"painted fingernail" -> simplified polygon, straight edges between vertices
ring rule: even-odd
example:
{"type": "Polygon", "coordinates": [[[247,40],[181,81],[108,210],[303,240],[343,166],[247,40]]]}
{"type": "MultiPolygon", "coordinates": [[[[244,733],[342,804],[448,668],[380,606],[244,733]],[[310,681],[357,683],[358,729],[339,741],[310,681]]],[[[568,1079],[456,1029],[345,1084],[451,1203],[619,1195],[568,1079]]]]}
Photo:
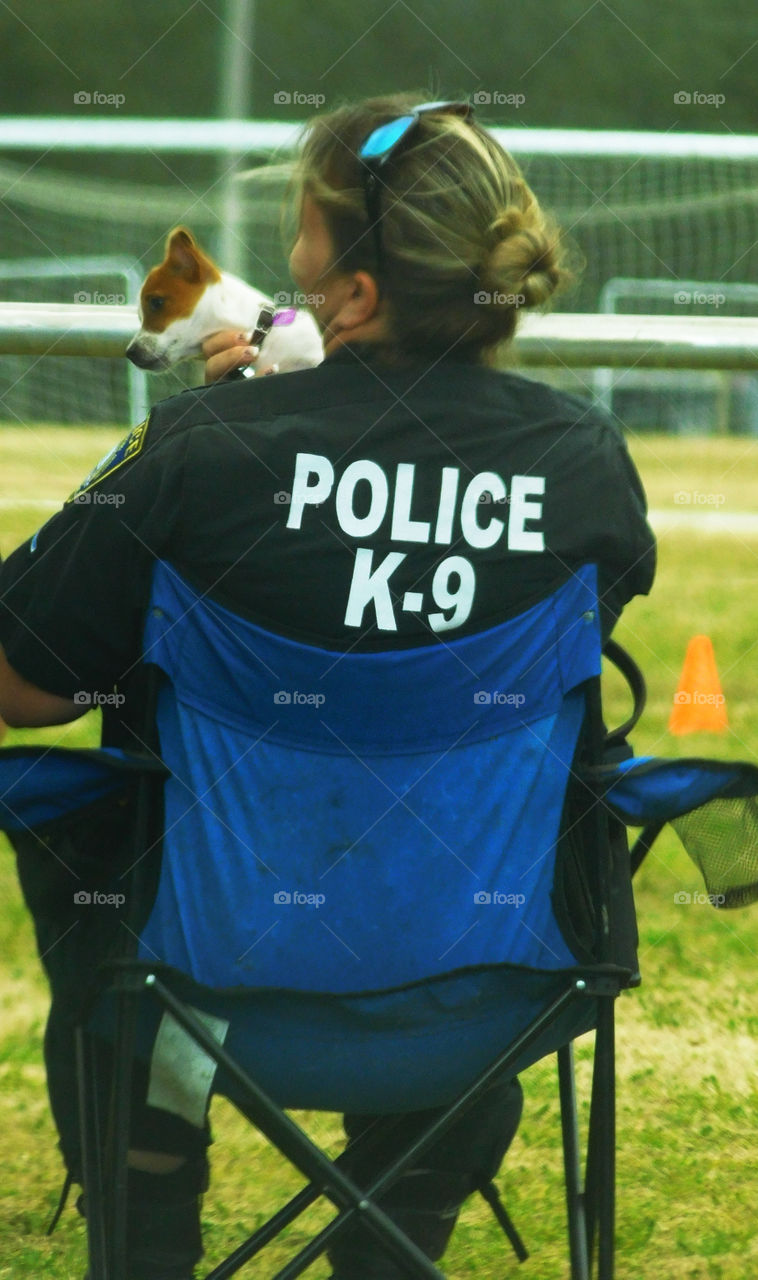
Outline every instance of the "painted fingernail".
{"type": "Polygon", "coordinates": [[[243,353],[243,358],[253,360],[258,358],[260,351],[259,347],[256,346],[252,347],[246,347],[243,353]]]}
{"type": "Polygon", "coordinates": [[[279,364],[274,364],[266,371],[266,375],[275,374],[279,372],[279,364]]]}

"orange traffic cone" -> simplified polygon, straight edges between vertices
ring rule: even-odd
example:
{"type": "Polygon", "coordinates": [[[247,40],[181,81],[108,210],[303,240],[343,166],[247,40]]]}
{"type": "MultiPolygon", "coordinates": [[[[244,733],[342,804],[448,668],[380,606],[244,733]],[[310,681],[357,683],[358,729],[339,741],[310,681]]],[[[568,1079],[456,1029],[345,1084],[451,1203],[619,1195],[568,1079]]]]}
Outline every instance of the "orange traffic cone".
{"type": "Polygon", "coordinates": [[[669,723],[669,733],[680,735],[697,732],[724,732],[728,727],[725,699],[721,688],[711,639],[706,635],[697,635],[689,641],[669,723]]]}

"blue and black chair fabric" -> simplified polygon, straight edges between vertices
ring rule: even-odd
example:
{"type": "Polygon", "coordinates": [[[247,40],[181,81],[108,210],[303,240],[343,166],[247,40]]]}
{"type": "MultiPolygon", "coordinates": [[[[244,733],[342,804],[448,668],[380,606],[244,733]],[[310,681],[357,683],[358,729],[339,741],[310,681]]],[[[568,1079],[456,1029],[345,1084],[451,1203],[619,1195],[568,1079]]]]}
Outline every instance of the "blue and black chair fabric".
{"type": "MultiPolygon", "coordinates": [[[[132,1054],[150,1063],[154,1104],[202,1117],[209,1090],[227,1095],[309,1180],[303,1192],[211,1274],[230,1276],[321,1193],[334,1203],[338,1214],[277,1276],[282,1280],[301,1274],[357,1218],[412,1276],[442,1275],[381,1210],[381,1193],[499,1078],[509,1079],[548,1053],[558,1051],[572,1279],[589,1280],[595,1246],[599,1280],[610,1280],[613,1268],[614,1101],[613,1008],[619,991],[638,982],[627,824],[643,826],[637,861],[667,819],[693,839],[710,889],[723,907],[758,897],[755,831],[758,771],[750,766],[632,759],[622,730],[606,736],[600,702],[601,644],[595,566],[587,565],[527,612],[487,631],[412,648],[356,653],[324,650],[263,629],[195,591],[168,563],[157,563],[144,634],[144,660],[154,684],[143,753],[9,748],[0,753],[0,827],[50,840],[62,824],[111,800],[130,815],[132,853],[124,862],[125,947],[104,965],[81,1034],[81,1101],[92,1280],[122,1280],[126,1150],[132,1054]],[[369,1187],[357,1185],[285,1113],[300,1107],[385,1115],[444,1107],[446,1113],[369,1187]],[[582,1179],[570,1042],[594,1027],[596,1047],[587,1168],[582,1179]],[[88,1043],[115,1040],[115,1120],[103,1127],[88,1075],[88,1043]]],[[[523,1247],[492,1187],[482,1187],[521,1257],[523,1247]]]]}

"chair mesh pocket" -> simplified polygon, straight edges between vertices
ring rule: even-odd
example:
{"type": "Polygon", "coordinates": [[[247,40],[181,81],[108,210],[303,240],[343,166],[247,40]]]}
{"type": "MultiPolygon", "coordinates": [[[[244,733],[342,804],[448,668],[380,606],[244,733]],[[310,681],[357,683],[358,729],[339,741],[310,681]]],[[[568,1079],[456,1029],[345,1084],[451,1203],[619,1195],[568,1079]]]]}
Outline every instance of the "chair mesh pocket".
{"type": "Polygon", "coordinates": [[[713,800],[671,821],[687,852],[702,874],[712,905],[721,908],[742,907],[758,900],[758,800],[754,797],[713,800]]]}

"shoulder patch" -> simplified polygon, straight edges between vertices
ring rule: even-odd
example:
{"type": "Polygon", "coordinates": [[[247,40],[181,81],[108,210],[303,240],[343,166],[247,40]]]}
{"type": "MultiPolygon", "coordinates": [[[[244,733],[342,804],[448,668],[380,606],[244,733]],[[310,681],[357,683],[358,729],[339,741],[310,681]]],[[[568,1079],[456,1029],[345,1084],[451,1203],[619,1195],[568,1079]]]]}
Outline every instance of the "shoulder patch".
{"type": "Polygon", "coordinates": [[[126,463],[136,457],[143,449],[150,419],[149,415],[144,421],[131,429],[127,436],[106,454],[96,465],[79,486],[66,500],[65,505],[80,499],[82,494],[87,492],[126,463]]]}

